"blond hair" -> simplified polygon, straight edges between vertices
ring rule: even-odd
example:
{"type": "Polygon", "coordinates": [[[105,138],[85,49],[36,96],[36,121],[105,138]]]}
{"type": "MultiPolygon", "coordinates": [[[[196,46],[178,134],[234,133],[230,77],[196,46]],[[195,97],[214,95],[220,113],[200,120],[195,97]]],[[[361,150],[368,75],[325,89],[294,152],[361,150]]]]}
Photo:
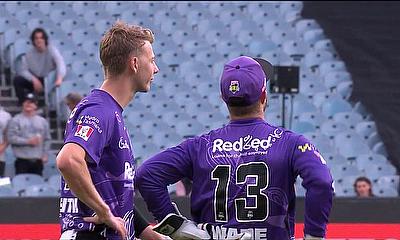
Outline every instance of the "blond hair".
{"type": "Polygon", "coordinates": [[[129,25],[121,21],[117,21],[105,34],[102,39],[100,43],[100,58],[106,74],[114,75],[118,75],[124,72],[126,68],[128,60],[131,54],[140,54],[140,48],[144,45],[146,40],[153,44],[154,38],[153,32],[149,29],[140,26],[134,25],[129,25]]]}

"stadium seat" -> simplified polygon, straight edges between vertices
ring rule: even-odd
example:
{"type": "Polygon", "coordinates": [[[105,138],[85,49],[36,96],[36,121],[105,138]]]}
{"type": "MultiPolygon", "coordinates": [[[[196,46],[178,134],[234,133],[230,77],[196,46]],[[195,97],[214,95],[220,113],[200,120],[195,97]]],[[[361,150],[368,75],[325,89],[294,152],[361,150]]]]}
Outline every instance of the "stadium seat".
{"type": "Polygon", "coordinates": [[[176,112],[180,110],[181,108],[177,102],[178,101],[171,100],[169,101],[157,101],[150,105],[150,111],[157,117],[162,117],[162,115],[168,112],[176,112]]]}
{"type": "Polygon", "coordinates": [[[121,2],[111,1],[106,1],[102,4],[104,4],[104,8],[110,15],[115,16],[120,16],[122,12],[126,10],[126,6],[125,3],[121,2]]]}
{"type": "Polygon", "coordinates": [[[300,91],[301,93],[307,96],[314,96],[315,94],[328,91],[324,84],[319,81],[304,81],[300,82],[300,87],[299,85],[300,91]]]}
{"type": "MultiPolygon", "coordinates": [[[[249,51],[249,52],[252,56],[256,56],[262,54],[262,53],[275,50],[277,48],[276,44],[271,41],[265,40],[254,40],[250,42],[248,47],[249,51]]],[[[268,60],[269,62],[269,59],[268,60]]]]}
{"type": "Polygon", "coordinates": [[[398,175],[394,175],[390,176],[385,176],[379,177],[378,182],[377,180],[377,185],[383,187],[387,187],[395,189],[399,189],[400,176],[398,175]]]}
{"type": "Polygon", "coordinates": [[[277,49],[276,50],[272,50],[264,52],[261,55],[262,58],[267,59],[273,65],[279,65],[283,66],[288,65],[292,65],[292,59],[287,55],[283,52],[277,49]]]}
{"type": "Polygon", "coordinates": [[[316,50],[308,52],[305,56],[304,61],[305,66],[312,68],[318,67],[321,63],[335,59],[332,53],[324,50],[322,50],[314,51],[316,50]]]}
{"type": "Polygon", "coordinates": [[[232,35],[235,37],[237,37],[241,31],[246,30],[253,32],[255,34],[259,32],[259,28],[256,25],[256,23],[249,19],[245,19],[241,18],[237,19],[236,17],[236,19],[230,22],[229,21],[230,31],[231,35],[232,35]]]}
{"type": "Polygon", "coordinates": [[[161,129],[170,129],[171,127],[163,121],[158,119],[152,120],[150,120],[146,119],[146,121],[142,121],[139,127],[140,127],[141,130],[147,137],[152,136],[161,129]]]}
{"type": "Polygon", "coordinates": [[[17,19],[20,23],[25,24],[27,24],[30,20],[34,18],[42,15],[42,13],[38,10],[34,8],[27,8],[25,9],[19,9],[19,10],[15,12],[15,19],[17,19]]]}
{"type": "Polygon", "coordinates": [[[342,123],[337,122],[333,120],[329,120],[325,122],[324,122],[321,127],[321,133],[322,133],[331,139],[333,139],[338,133],[346,131],[348,129],[347,126],[342,123]]]}
{"type": "Polygon", "coordinates": [[[207,11],[202,11],[196,8],[197,9],[193,9],[185,13],[187,22],[188,24],[189,25],[195,28],[196,28],[198,23],[203,20],[206,19],[212,18],[212,15],[207,11]]]}
{"type": "Polygon", "coordinates": [[[334,137],[334,139],[335,145],[339,153],[348,159],[353,159],[355,160],[357,156],[361,154],[368,153],[370,150],[368,146],[358,134],[354,131],[343,131],[345,132],[337,133],[334,137]]]}
{"type": "Polygon", "coordinates": [[[295,38],[294,34],[290,31],[289,30],[285,30],[277,29],[278,30],[274,30],[271,34],[271,41],[275,43],[278,47],[281,47],[285,41],[289,41],[294,39],[295,38]]]}
{"type": "Polygon", "coordinates": [[[174,146],[180,143],[183,139],[182,137],[175,133],[175,131],[171,131],[163,132],[165,131],[161,131],[156,133],[155,133],[152,140],[154,144],[158,146],[161,149],[166,149],[166,148],[174,146]]]}
{"type": "Polygon", "coordinates": [[[216,111],[209,111],[200,114],[196,116],[196,120],[207,128],[211,129],[210,127],[213,123],[217,122],[222,125],[221,123],[227,123],[228,121],[225,116],[221,113],[216,111]]]}
{"type": "Polygon", "coordinates": [[[366,175],[371,179],[371,181],[377,182],[380,177],[385,176],[391,176],[396,175],[396,169],[394,166],[387,162],[386,164],[371,164],[367,166],[366,166],[364,170],[366,175]]]}
{"type": "Polygon", "coordinates": [[[316,42],[320,40],[326,39],[324,32],[322,29],[310,29],[312,30],[308,30],[303,33],[303,39],[306,44],[308,44],[309,47],[313,47],[316,42]]]}
{"type": "Polygon", "coordinates": [[[216,44],[216,52],[222,55],[227,55],[231,52],[233,51],[237,51],[237,50],[242,48],[242,47],[238,42],[231,40],[222,40],[217,43],[216,44]]]}
{"type": "Polygon", "coordinates": [[[336,98],[336,99],[329,100],[322,104],[321,109],[322,113],[326,116],[328,117],[332,117],[336,114],[342,112],[350,112],[352,111],[352,107],[350,103],[344,100],[336,98]]]}
{"type": "Polygon", "coordinates": [[[320,64],[319,69],[319,74],[322,78],[323,77],[329,73],[331,72],[342,71],[346,71],[346,67],[344,62],[342,61],[335,60],[333,61],[327,61],[320,64]]]}
{"type": "Polygon", "coordinates": [[[287,40],[289,41],[285,41],[282,46],[283,50],[286,54],[292,58],[297,61],[300,61],[305,55],[308,51],[308,49],[306,45],[299,41],[295,40],[287,40]]]}
{"type": "Polygon", "coordinates": [[[3,197],[17,197],[18,195],[17,191],[16,193],[15,190],[10,186],[0,186],[0,198],[3,197]]]}
{"type": "Polygon", "coordinates": [[[386,187],[378,187],[380,188],[373,189],[373,193],[377,196],[380,197],[398,197],[399,195],[398,190],[392,188],[386,187]]]}
{"type": "Polygon", "coordinates": [[[336,53],[336,51],[334,47],[331,39],[321,39],[323,40],[319,40],[314,43],[314,50],[322,50],[329,51],[333,53],[336,53]]]}
{"type": "Polygon", "coordinates": [[[377,143],[372,147],[372,151],[375,153],[383,155],[387,157],[388,155],[387,151],[386,150],[385,146],[383,142],[379,142],[377,143]]]}
{"type": "MultiPolygon", "coordinates": [[[[171,50],[167,50],[162,52],[161,59],[164,63],[171,67],[177,67],[182,63],[189,60],[190,59],[187,55],[187,54],[181,51],[171,50]]],[[[160,51],[160,48],[159,50],[156,51],[160,51]]]]}
{"type": "Polygon", "coordinates": [[[113,22],[108,19],[98,19],[94,24],[95,30],[96,30],[98,34],[103,35],[107,29],[108,29],[112,26],[113,22]]]}
{"type": "MultiPolygon", "coordinates": [[[[273,32],[278,31],[283,31],[288,30],[290,29],[288,25],[286,23],[276,20],[278,19],[273,19],[265,22],[264,23],[262,26],[263,32],[266,37],[270,39],[271,39],[272,35],[273,32]]],[[[292,37],[292,33],[288,36],[292,37]]]]}
{"type": "Polygon", "coordinates": [[[69,19],[79,19],[78,15],[71,9],[67,7],[63,7],[61,8],[52,8],[49,12],[49,17],[55,24],[59,24],[61,26],[64,20],[69,19]]]}
{"type": "Polygon", "coordinates": [[[182,110],[178,110],[180,111],[174,111],[166,112],[160,116],[163,121],[169,125],[169,127],[173,127],[180,122],[185,121],[189,121],[193,119],[191,116],[182,110]]]}
{"type": "Polygon", "coordinates": [[[307,122],[298,121],[294,122],[291,128],[292,131],[296,133],[302,134],[307,132],[311,132],[315,131],[315,126],[312,124],[308,122],[307,122]]]}
{"type": "Polygon", "coordinates": [[[44,183],[44,179],[39,175],[35,174],[16,174],[12,179],[12,184],[14,191],[19,193],[21,191],[25,189],[29,186],[37,184],[42,184],[44,183]]]}
{"type": "Polygon", "coordinates": [[[352,81],[350,73],[346,71],[333,71],[324,75],[324,82],[327,88],[333,89],[336,88],[339,83],[344,82],[352,81]]]}
{"type": "Polygon", "coordinates": [[[47,184],[38,184],[36,185],[29,186],[24,190],[26,191],[22,192],[21,196],[28,197],[53,197],[58,196],[60,195],[57,190],[54,189],[47,184]]]}
{"type": "MultiPolygon", "coordinates": [[[[379,132],[373,132],[373,133],[367,136],[364,136],[365,140],[366,139],[368,146],[372,149],[377,143],[382,142],[382,141],[378,133],[379,132]]],[[[360,135],[362,136],[361,133],[360,135]]]]}
{"type": "Polygon", "coordinates": [[[338,197],[355,197],[356,195],[356,194],[353,187],[351,186],[344,186],[340,184],[335,184],[335,196],[338,197]]]}
{"type": "Polygon", "coordinates": [[[353,87],[353,83],[351,82],[343,82],[339,83],[336,89],[336,92],[345,99],[349,99],[352,93],[353,87]]]}
{"type": "MultiPolygon", "coordinates": [[[[314,144],[317,149],[323,154],[324,153],[328,153],[333,151],[334,149],[334,148],[331,143],[330,139],[326,136],[322,134],[312,131],[308,132],[305,132],[303,133],[306,138],[313,144],[314,144]]],[[[324,158],[326,157],[324,156],[323,156],[324,158]]]]}
{"type": "Polygon", "coordinates": [[[61,177],[58,173],[57,175],[52,175],[48,180],[48,185],[52,188],[58,192],[60,191],[61,181],[61,177]]]}
{"type": "Polygon", "coordinates": [[[56,165],[55,158],[52,162],[49,158],[49,162],[44,165],[43,172],[43,178],[45,178],[45,179],[53,175],[58,174],[59,176],[59,172],[56,165]]]}
{"type": "Polygon", "coordinates": [[[355,129],[357,133],[361,136],[366,139],[372,134],[376,132],[377,132],[377,130],[376,125],[374,121],[359,121],[356,126],[355,129]]]}
{"type": "Polygon", "coordinates": [[[321,28],[319,24],[318,24],[316,20],[312,19],[302,19],[295,23],[296,34],[301,37],[302,37],[304,32],[305,32],[308,30],[315,29],[319,29],[321,28]]]}
{"type": "MultiPolygon", "coordinates": [[[[340,122],[345,124],[346,125],[351,129],[355,129],[356,125],[363,121],[363,120],[362,116],[358,113],[353,111],[354,112],[339,112],[333,115],[333,118],[336,122],[340,122]]],[[[362,136],[361,134],[360,136],[362,136]]]]}
{"type": "MultiPolygon", "coordinates": [[[[321,149],[319,149],[328,166],[329,166],[331,170],[333,166],[338,165],[344,165],[349,164],[349,161],[345,158],[339,154],[333,149],[330,149],[330,150],[326,152],[322,152],[321,149]]],[[[318,147],[320,146],[316,145],[318,149],[318,147]]]]}
{"type": "Polygon", "coordinates": [[[340,179],[344,177],[351,176],[360,176],[364,175],[359,171],[357,167],[349,164],[336,164],[331,167],[332,173],[332,174],[334,177],[334,179],[340,179]]]}
{"type": "Polygon", "coordinates": [[[200,51],[195,54],[195,60],[207,65],[210,68],[212,68],[213,64],[217,62],[224,61],[224,58],[219,54],[214,51],[210,50],[202,50],[204,51],[200,51]]]}
{"type": "MultiPolygon", "coordinates": [[[[297,120],[299,121],[303,121],[308,122],[312,124],[317,128],[320,128],[323,122],[324,122],[329,119],[318,111],[314,112],[307,112],[301,113],[297,116],[297,120]]],[[[295,115],[295,119],[296,121],[296,117],[295,115]]]]}
{"type": "Polygon", "coordinates": [[[205,127],[198,122],[196,121],[190,120],[192,121],[184,121],[177,123],[177,125],[175,127],[177,134],[184,138],[192,137],[198,135],[202,134],[205,129],[205,127]]]}
{"type": "Polygon", "coordinates": [[[301,1],[284,1],[286,2],[282,2],[280,5],[279,11],[280,15],[284,16],[286,12],[292,11],[301,12],[303,8],[303,2],[301,1]]]}

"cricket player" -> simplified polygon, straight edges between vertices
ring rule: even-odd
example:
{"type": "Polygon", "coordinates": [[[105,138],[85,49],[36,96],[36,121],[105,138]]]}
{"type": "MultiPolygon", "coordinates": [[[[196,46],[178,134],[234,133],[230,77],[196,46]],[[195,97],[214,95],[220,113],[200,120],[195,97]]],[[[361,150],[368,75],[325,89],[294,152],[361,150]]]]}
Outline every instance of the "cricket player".
{"type": "MultiPolygon", "coordinates": [[[[135,164],[131,142],[122,115],[123,109],[133,98],[136,92],[146,92],[150,90],[150,86],[154,76],[159,71],[155,61],[152,46],[154,39],[153,33],[148,29],[133,25],[128,25],[122,22],[117,22],[103,37],[100,44],[100,56],[105,75],[105,79],[100,88],[92,90],[90,94],[81,100],[73,110],[67,122],[65,134],[64,145],[57,157],[57,166],[62,175],[60,207],[60,220],[62,232],[61,239],[92,240],[111,239],[134,239],[135,234],[134,227],[135,218],[134,201],[134,186],[135,164]]],[[[153,231],[153,235],[147,235],[147,239],[161,239],[159,234],[153,231]]]]}
{"type": "Polygon", "coordinates": [[[193,227],[196,223],[201,224],[201,228],[207,231],[209,239],[253,239],[286,240],[294,238],[295,191],[294,184],[298,174],[303,180],[302,184],[306,189],[304,239],[324,239],[333,196],[332,177],[324,159],[313,144],[302,136],[285,129],[268,124],[264,118],[267,101],[265,68],[257,61],[249,57],[243,56],[234,59],[225,64],[220,83],[221,95],[229,110],[230,120],[228,125],[200,136],[189,138],[177,146],[168,149],[145,161],[137,171],[136,182],[140,192],[147,204],[149,209],[160,222],[155,229],[175,239],[185,239],[186,235],[193,239],[204,239],[205,235],[193,227]],[[193,180],[193,189],[191,197],[191,212],[194,223],[187,220],[178,215],[170,200],[166,186],[174,183],[185,177],[193,180]]]}

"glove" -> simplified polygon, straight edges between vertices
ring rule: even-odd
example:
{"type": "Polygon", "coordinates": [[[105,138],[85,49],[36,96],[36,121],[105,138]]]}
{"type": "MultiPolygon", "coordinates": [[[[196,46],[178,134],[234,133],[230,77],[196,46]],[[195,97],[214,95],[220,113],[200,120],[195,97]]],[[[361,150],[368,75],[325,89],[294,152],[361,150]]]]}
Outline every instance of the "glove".
{"type": "MultiPolygon", "coordinates": [[[[247,232],[245,232],[243,233],[235,234],[234,236],[230,236],[224,239],[225,240],[252,240],[251,234],[247,232]]],[[[199,228],[208,232],[211,237],[212,235],[212,225],[208,223],[204,223],[206,224],[198,224],[198,226],[199,228]]],[[[213,237],[212,239],[214,239],[213,237]]],[[[219,238],[218,240],[220,240],[219,238]]]]}
{"type": "Polygon", "coordinates": [[[305,235],[304,240],[325,240],[325,238],[321,237],[316,237],[309,235],[305,235]]]}
{"type": "Polygon", "coordinates": [[[161,222],[154,226],[153,230],[159,233],[170,237],[175,240],[206,240],[211,239],[210,235],[205,231],[200,229],[191,221],[181,215],[176,214],[172,213],[166,216],[161,222]]]}

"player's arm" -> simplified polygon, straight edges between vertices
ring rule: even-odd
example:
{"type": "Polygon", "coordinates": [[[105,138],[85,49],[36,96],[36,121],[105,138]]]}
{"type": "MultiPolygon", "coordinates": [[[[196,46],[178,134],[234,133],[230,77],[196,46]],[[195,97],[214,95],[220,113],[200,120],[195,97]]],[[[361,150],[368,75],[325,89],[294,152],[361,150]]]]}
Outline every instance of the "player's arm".
{"type": "Polygon", "coordinates": [[[114,217],[108,205],[104,202],[93,184],[87,165],[85,158],[86,156],[85,150],[77,144],[73,143],[66,143],[63,147],[57,157],[57,166],[71,190],[80,200],[96,212],[96,217],[85,218],[85,220],[97,223],[104,223],[113,228],[126,240],[126,230],[124,226],[124,221],[120,218],[114,217]]]}
{"type": "Polygon", "coordinates": [[[295,173],[300,175],[303,180],[302,184],[306,190],[305,205],[305,213],[304,236],[311,236],[321,238],[325,236],[328,220],[332,205],[333,191],[332,184],[333,180],[325,161],[316,149],[312,146],[310,142],[301,135],[297,140],[293,154],[292,162],[295,173]]]}
{"type": "Polygon", "coordinates": [[[135,181],[136,186],[147,204],[148,208],[154,215],[157,220],[160,221],[170,213],[175,213],[175,209],[171,202],[167,187],[168,185],[173,184],[185,177],[192,178],[192,166],[190,158],[189,148],[193,141],[194,140],[190,139],[185,141],[179,145],[168,149],[158,154],[143,162],[136,172],[135,181]]]}
{"type": "Polygon", "coordinates": [[[134,221],[135,237],[137,237],[141,239],[142,240],[162,240],[166,238],[153,230],[153,228],[137,209],[135,207],[135,217],[134,221]]]}

